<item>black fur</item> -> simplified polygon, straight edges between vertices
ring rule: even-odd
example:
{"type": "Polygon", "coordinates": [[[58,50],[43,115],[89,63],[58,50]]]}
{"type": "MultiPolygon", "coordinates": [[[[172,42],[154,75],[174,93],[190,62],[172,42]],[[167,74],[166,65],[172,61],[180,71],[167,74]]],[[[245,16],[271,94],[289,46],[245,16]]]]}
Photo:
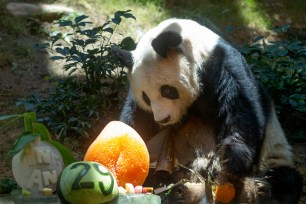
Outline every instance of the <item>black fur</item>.
{"type": "Polygon", "coordinates": [[[153,40],[151,44],[155,51],[161,56],[166,58],[167,57],[167,53],[171,47],[175,47],[182,43],[182,37],[177,33],[175,32],[167,31],[165,32],[164,32],[159,35],[154,39],[153,40]]]}
{"type": "Polygon", "coordinates": [[[115,46],[112,46],[111,49],[112,53],[116,56],[123,65],[130,69],[131,69],[133,65],[133,61],[132,57],[131,52],[124,50],[121,49],[115,46]]]}
{"type": "Polygon", "coordinates": [[[128,124],[136,129],[139,134],[141,135],[145,142],[146,142],[160,131],[160,128],[158,124],[154,121],[154,117],[153,114],[146,111],[144,111],[138,106],[136,101],[135,98],[131,92],[129,92],[127,99],[124,105],[124,108],[122,112],[119,120],[127,124],[128,124]]]}
{"type": "Polygon", "coordinates": [[[244,59],[238,51],[221,40],[208,61],[203,65],[204,67],[199,73],[202,84],[201,97],[194,103],[196,111],[200,111],[201,115],[205,115],[208,108],[216,111],[210,114],[209,120],[214,119],[215,123],[213,124],[220,148],[219,152],[222,160],[227,160],[224,168],[229,173],[243,176],[250,172],[252,166],[258,159],[258,155],[264,136],[265,127],[269,113],[271,104],[268,97],[258,84],[254,78],[250,73],[249,69],[244,59]]]}
{"type": "Polygon", "coordinates": [[[272,169],[267,172],[266,177],[269,184],[273,187],[271,192],[274,198],[280,203],[287,204],[291,204],[298,203],[302,190],[303,184],[303,179],[299,173],[294,169],[289,167],[281,167],[273,169],[272,169]]]}

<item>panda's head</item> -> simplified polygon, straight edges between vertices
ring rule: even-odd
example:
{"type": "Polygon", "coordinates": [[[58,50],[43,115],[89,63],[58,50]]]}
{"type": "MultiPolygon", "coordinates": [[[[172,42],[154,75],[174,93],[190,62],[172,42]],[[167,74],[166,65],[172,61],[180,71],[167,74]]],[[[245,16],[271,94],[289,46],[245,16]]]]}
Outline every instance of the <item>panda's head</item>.
{"type": "Polygon", "coordinates": [[[142,109],[152,112],[154,116],[154,120],[163,125],[167,125],[174,124],[180,121],[191,105],[197,98],[200,93],[200,81],[198,77],[199,69],[202,69],[202,65],[209,56],[210,53],[217,44],[219,37],[208,29],[191,20],[174,19],[170,19],[163,22],[145,34],[139,42],[135,50],[131,52],[123,50],[117,47],[112,48],[114,53],[124,65],[129,68],[129,78],[131,91],[134,95],[137,102],[142,109]]]}

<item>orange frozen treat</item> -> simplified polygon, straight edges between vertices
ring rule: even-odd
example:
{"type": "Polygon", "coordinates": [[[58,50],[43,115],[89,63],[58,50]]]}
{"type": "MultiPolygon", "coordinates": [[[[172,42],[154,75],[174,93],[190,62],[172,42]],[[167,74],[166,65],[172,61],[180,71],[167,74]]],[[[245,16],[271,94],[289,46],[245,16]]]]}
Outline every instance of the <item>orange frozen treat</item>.
{"type": "Polygon", "coordinates": [[[224,183],[226,184],[216,185],[212,185],[212,187],[213,195],[217,201],[224,203],[230,203],[233,199],[235,196],[235,190],[234,186],[230,183],[224,183]]]}
{"type": "Polygon", "coordinates": [[[144,142],[138,133],[134,129],[122,122],[118,121],[113,121],[108,123],[99,135],[95,140],[90,146],[87,151],[84,158],[85,161],[94,161],[100,163],[105,166],[113,173],[117,180],[118,186],[125,186],[126,183],[130,183],[135,186],[143,184],[148,174],[149,170],[149,155],[148,150],[144,142]]]}

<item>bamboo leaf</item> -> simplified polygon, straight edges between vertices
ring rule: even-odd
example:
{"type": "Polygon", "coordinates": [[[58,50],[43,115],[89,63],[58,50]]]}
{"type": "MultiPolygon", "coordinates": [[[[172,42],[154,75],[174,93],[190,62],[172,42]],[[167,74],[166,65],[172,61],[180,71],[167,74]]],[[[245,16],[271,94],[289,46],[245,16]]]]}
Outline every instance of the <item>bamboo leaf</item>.
{"type": "Polygon", "coordinates": [[[46,141],[51,144],[55,147],[56,147],[59,152],[60,152],[63,159],[64,163],[66,166],[76,161],[71,151],[63,145],[62,144],[58,142],[53,140],[48,140],[50,141],[46,141]]]}
{"type": "Polygon", "coordinates": [[[19,116],[19,118],[23,116],[20,114],[15,114],[13,115],[8,115],[0,116],[0,121],[5,120],[6,120],[14,118],[18,118],[19,116]]]}
{"type": "Polygon", "coordinates": [[[14,144],[10,149],[8,153],[9,155],[9,156],[13,157],[15,155],[24,148],[30,143],[34,141],[34,140],[40,135],[36,134],[31,133],[33,132],[27,131],[21,134],[14,144]]]}
{"type": "Polygon", "coordinates": [[[52,140],[51,139],[51,137],[49,132],[45,125],[41,123],[32,123],[33,129],[33,133],[38,134],[41,138],[41,140],[46,141],[52,140]]]}
{"type": "Polygon", "coordinates": [[[18,114],[14,115],[10,115],[0,116],[0,121],[11,120],[7,122],[0,126],[0,129],[4,129],[3,128],[8,126],[13,123],[17,120],[23,117],[23,115],[21,114],[18,114]]]}

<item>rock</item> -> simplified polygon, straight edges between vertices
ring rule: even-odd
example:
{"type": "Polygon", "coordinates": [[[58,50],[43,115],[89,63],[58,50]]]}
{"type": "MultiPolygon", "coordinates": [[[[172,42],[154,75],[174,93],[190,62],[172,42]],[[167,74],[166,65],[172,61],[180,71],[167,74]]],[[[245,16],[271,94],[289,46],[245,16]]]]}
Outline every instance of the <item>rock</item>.
{"type": "Polygon", "coordinates": [[[13,16],[18,17],[38,17],[43,21],[48,21],[50,22],[54,20],[59,19],[62,15],[70,13],[73,13],[74,11],[72,8],[66,7],[62,5],[50,4],[40,4],[42,3],[37,4],[25,3],[20,3],[15,2],[11,3],[7,3],[6,8],[13,16]]]}

